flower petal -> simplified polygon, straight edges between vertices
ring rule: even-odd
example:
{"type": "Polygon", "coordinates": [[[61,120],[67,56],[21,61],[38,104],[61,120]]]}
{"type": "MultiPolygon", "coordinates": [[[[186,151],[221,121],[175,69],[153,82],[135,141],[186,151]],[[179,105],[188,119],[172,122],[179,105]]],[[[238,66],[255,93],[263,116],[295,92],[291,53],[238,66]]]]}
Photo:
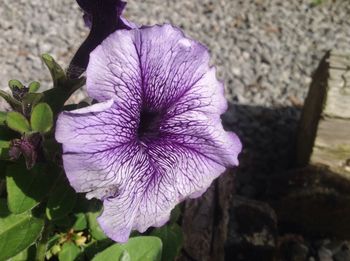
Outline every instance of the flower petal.
{"type": "MultiPolygon", "coordinates": [[[[159,141],[148,146],[147,150],[140,150],[141,155],[136,157],[143,159],[141,164],[143,168],[134,168],[132,162],[127,164],[131,169],[131,176],[120,187],[120,193],[117,197],[104,201],[104,211],[98,220],[102,228],[109,237],[118,242],[125,242],[128,238],[131,230],[137,229],[140,232],[144,232],[151,226],[159,227],[169,220],[171,210],[180,202],[189,197],[198,197],[209,187],[213,180],[219,176],[225,170],[225,166],[220,162],[216,162],[209,160],[207,155],[193,149],[166,141],[159,141]]],[[[233,139],[237,141],[236,137],[227,137],[233,139]]]]}
{"type": "Polygon", "coordinates": [[[129,153],[132,157],[134,148],[131,141],[134,139],[135,133],[134,129],[137,123],[129,114],[131,112],[123,110],[115,104],[112,99],[103,103],[96,104],[92,106],[73,111],[61,113],[57,121],[56,134],[56,140],[63,144],[64,155],[63,156],[65,171],[72,186],[79,192],[91,192],[91,195],[100,199],[107,196],[103,194],[110,193],[111,188],[115,187],[116,189],[122,178],[126,177],[128,170],[121,164],[126,160],[121,152],[129,153]],[[104,187],[104,191],[100,189],[104,187]]]}
{"type": "MultiPolygon", "coordinates": [[[[202,80],[209,67],[209,55],[206,48],[198,42],[185,38],[182,32],[179,29],[167,24],[162,26],[147,27],[140,29],[135,29],[127,31],[123,30],[118,31],[109,36],[104,42],[91,53],[91,61],[87,69],[87,88],[90,96],[100,101],[112,98],[119,102],[134,100],[134,98],[142,98],[144,103],[157,109],[170,106],[184,95],[195,85],[202,80]]],[[[212,89],[219,87],[219,91],[223,94],[223,88],[221,84],[215,83],[212,89]]],[[[223,95],[221,95],[221,101],[225,102],[223,95]]]]}
{"type": "Polygon", "coordinates": [[[101,103],[81,110],[61,113],[57,124],[56,139],[63,144],[65,170],[72,185],[78,192],[87,192],[87,198],[95,197],[103,200],[104,210],[98,220],[107,235],[118,242],[125,242],[128,238],[131,230],[136,229],[143,233],[151,226],[161,226],[168,220],[172,209],[181,201],[187,198],[200,196],[225,169],[238,164],[238,156],[242,147],[237,135],[223,131],[220,116],[227,108],[223,85],[216,78],[216,70],[209,66],[209,54],[206,48],[199,43],[185,37],[181,31],[169,25],[164,25],[128,30],[119,30],[111,35],[91,53],[87,74],[87,87],[89,95],[101,103]],[[143,109],[153,115],[152,124],[146,127],[142,125],[143,109]],[[151,132],[152,136],[139,135],[140,126],[151,132]],[[158,130],[150,131],[151,127],[158,130]]]}

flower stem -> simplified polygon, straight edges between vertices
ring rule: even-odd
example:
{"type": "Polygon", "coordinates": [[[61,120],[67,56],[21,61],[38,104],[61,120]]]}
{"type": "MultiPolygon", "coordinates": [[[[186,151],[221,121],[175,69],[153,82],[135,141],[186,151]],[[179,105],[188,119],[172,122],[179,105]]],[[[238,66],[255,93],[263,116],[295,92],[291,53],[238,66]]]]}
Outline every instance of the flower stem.
{"type": "Polygon", "coordinates": [[[41,238],[40,239],[37,245],[36,252],[36,259],[34,260],[41,261],[45,261],[47,246],[48,241],[51,230],[51,227],[47,220],[45,218],[45,223],[41,238]]]}

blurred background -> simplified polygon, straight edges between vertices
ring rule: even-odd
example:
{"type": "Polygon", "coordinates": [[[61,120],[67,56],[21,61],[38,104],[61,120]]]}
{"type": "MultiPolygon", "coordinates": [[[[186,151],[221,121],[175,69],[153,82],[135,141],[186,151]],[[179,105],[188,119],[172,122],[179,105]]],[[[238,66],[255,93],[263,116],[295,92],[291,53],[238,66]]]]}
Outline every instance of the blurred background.
{"type": "MultiPolygon", "coordinates": [[[[139,24],[154,24],[171,23],[183,29],[187,36],[198,40],[208,46],[212,55],[212,63],[218,68],[218,76],[225,84],[229,108],[223,117],[223,121],[226,128],[234,131],[241,137],[244,147],[241,157],[241,166],[236,170],[235,193],[240,200],[264,200],[269,192],[269,180],[271,175],[288,169],[294,152],[296,131],[300,114],[311,80],[312,73],[328,50],[335,50],[350,52],[350,0],[175,0],[140,0],[128,2],[124,16],[139,24]]],[[[11,79],[18,79],[25,83],[40,81],[43,89],[50,88],[50,75],[40,59],[41,53],[49,53],[62,65],[67,66],[74,53],[88,34],[88,29],[84,26],[81,13],[78,6],[74,0],[0,0],[0,68],[1,89],[7,90],[7,82],[11,79]]],[[[287,231],[287,236],[283,237],[288,244],[280,260],[316,260],[325,261],[332,260],[343,261],[350,260],[350,244],[345,240],[320,235],[316,238],[299,233],[287,231]]],[[[279,244],[270,232],[260,233],[257,238],[243,239],[242,225],[232,213],[229,226],[229,234],[225,249],[227,260],[269,260],[272,246],[279,244]],[[244,250],[241,245],[243,241],[251,246],[244,250]],[[256,251],[256,255],[248,255],[247,251],[251,253],[256,251]]],[[[71,100],[77,102],[84,98],[84,91],[79,91],[71,100]]],[[[4,105],[0,100],[0,107],[4,105]]]]}

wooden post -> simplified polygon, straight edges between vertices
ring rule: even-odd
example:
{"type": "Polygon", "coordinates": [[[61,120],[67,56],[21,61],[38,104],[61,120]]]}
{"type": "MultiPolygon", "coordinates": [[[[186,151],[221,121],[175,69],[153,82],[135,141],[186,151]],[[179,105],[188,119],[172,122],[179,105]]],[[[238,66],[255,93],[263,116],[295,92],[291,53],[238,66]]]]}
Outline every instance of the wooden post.
{"type": "Polygon", "coordinates": [[[280,228],[288,233],[298,231],[315,236],[334,236],[340,239],[350,239],[350,225],[349,221],[350,211],[350,54],[333,51],[326,54],[315,73],[305,102],[300,121],[297,140],[296,157],[296,168],[284,173],[278,173],[270,179],[271,194],[269,202],[276,212],[280,228]]]}
{"type": "Polygon", "coordinates": [[[227,235],[227,227],[228,225],[230,200],[232,196],[234,177],[232,171],[228,171],[216,180],[213,183],[204,195],[198,199],[190,200],[186,202],[182,220],[182,225],[184,233],[184,244],[182,254],[177,260],[186,261],[212,261],[210,260],[220,261],[224,261],[224,247],[227,235]]]}
{"type": "Polygon", "coordinates": [[[308,95],[305,102],[302,114],[298,132],[296,163],[299,168],[307,165],[322,166],[326,167],[333,172],[349,179],[350,179],[350,53],[348,54],[333,51],[326,54],[315,73],[313,79],[308,95]]]}

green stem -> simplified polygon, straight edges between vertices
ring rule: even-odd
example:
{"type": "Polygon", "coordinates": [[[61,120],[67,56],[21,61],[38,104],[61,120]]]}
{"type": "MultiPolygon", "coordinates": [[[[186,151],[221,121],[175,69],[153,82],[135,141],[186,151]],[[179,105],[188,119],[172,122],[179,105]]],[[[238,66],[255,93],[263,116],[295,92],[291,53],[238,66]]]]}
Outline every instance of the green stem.
{"type": "Polygon", "coordinates": [[[47,222],[49,221],[45,220],[45,223],[41,238],[40,239],[37,245],[36,254],[36,261],[45,261],[47,246],[48,241],[51,230],[51,225],[47,222]]]}

